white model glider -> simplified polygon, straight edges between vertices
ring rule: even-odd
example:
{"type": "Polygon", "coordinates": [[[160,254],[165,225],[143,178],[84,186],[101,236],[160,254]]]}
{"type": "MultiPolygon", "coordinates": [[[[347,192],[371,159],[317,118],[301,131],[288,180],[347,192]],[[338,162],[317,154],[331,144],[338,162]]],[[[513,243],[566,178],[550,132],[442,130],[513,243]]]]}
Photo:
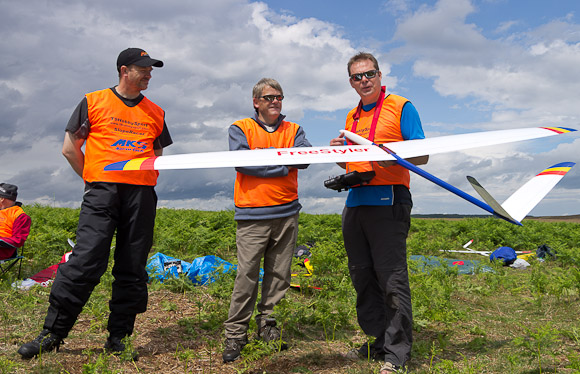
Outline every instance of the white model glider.
{"type": "Polygon", "coordinates": [[[481,201],[404,160],[409,158],[455,151],[545,137],[576,131],[575,129],[556,127],[538,127],[473,133],[404,141],[384,144],[375,144],[368,140],[345,130],[341,130],[347,138],[358,145],[265,149],[197,153],[141,158],[113,163],[105,167],[106,171],[157,170],[232,167],[275,165],[290,165],[324,163],[391,160],[431,181],[495,215],[510,222],[521,225],[520,221],[553,187],[575,163],[566,163],[553,166],[559,172],[551,176],[549,184],[543,179],[519,190],[503,206],[496,202],[474,178],[469,177],[470,182],[486,202],[481,201]]]}
{"type": "MultiPolygon", "coordinates": [[[[440,252],[448,252],[459,253],[478,254],[484,256],[489,256],[493,251],[489,251],[482,250],[482,251],[469,248],[468,247],[469,245],[473,243],[473,238],[462,247],[466,249],[464,250],[450,250],[440,249],[440,252]]],[[[530,251],[515,251],[516,254],[531,254],[534,252],[530,251]]]]}
{"type": "MultiPolygon", "coordinates": [[[[104,170],[164,170],[233,167],[276,165],[288,165],[345,162],[395,160],[394,157],[367,141],[365,145],[307,147],[295,148],[263,149],[193,153],[142,158],[118,162],[108,165],[104,170]]],[[[400,157],[405,159],[413,157],[463,150],[482,146],[495,145],[556,135],[576,131],[574,129],[551,127],[538,127],[473,133],[388,143],[388,147],[400,157]]],[[[341,132],[349,133],[342,129],[341,132]]]]}
{"type": "Polygon", "coordinates": [[[530,212],[563,177],[576,163],[570,162],[560,163],[547,168],[518,190],[501,205],[479,184],[475,178],[468,176],[468,180],[476,191],[485,201],[484,202],[445,182],[402,158],[389,147],[394,143],[388,143],[389,148],[384,144],[377,145],[366,139],[356,134],[345,132],[345,136],[350,140],[358,144],[372,144],[393,156],[398,164],[419,175],[489,212],[496,216],[514,224],[521,225],[520,221],[530,212]]]}

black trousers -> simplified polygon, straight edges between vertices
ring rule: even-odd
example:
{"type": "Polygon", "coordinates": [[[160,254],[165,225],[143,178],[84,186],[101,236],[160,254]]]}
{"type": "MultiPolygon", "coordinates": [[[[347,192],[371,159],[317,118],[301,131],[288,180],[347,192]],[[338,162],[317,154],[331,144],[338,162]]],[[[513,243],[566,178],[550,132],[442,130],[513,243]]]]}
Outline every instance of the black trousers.
{"type": "Polygon", "coordinates": [[[44,327],[64,338],[72,328],[93,290],[107,269],[113,235],[116,230],[116,243],[114,253],[112,296],[109,304],[110,312],[108,327],[111,336],[123,337],[132,334],[136,314],[146,311],[148,298],[147,289],[148,275],[145,268],[148,254],[152,246],[157,197],[153,187],[111,183],[86,183],[77,230],[77,242],[68,261],[60,265],[49,296],[49,306],[44,327]]]}
{"type": "Polygon", "coordinates": [[[357,316],[359,324],[365,333],[376,338],[372,348],[376,353],[385,353],[385,360],[397,365],[403,365],[410,359],[412,343],[412,308],[406,257],[406,240],[410,226],[411,205],[397,204],[392,206],[362,206],[351,208],[345,207],[342,219],[343,234],[351,279],[357,294],[357,316]]]}

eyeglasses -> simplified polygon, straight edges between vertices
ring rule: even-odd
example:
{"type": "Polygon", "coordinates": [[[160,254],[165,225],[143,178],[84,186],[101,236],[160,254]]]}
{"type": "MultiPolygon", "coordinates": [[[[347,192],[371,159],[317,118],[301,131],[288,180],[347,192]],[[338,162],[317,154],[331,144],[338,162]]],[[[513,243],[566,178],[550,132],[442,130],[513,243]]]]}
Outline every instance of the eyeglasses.
{"type": "Polygon", "coordinates": [[[358,73],[350,75],[350,78],[354,81],[361,81],[364,75],[367,79],[371,79],[375,77],[379,71],[380,70],[370,70],[362,73],[358,73]]]}
{"type": "Polygon", "coordinates": [[[284,96],[282,95],[265,95],[259,97],[262,98],[266,100],[271,103],[275,101],[273,100],[277,100],[281,102],[284,98],[284,96]]]}

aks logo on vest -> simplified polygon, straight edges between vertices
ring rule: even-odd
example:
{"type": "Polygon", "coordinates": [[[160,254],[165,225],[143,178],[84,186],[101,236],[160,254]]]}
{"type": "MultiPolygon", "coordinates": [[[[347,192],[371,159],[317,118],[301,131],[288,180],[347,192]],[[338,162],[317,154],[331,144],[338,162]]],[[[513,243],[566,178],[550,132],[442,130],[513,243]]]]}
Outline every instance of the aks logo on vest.
{"type": "Polygon", "coordinates": [[[147,146],[148,145],[144,142],[133,140],[119,139],[114,143],[110,146],[118,148],[116,149],[119,150],[129,150],[138,152],[142,152],[146,150],[147,146]]]}

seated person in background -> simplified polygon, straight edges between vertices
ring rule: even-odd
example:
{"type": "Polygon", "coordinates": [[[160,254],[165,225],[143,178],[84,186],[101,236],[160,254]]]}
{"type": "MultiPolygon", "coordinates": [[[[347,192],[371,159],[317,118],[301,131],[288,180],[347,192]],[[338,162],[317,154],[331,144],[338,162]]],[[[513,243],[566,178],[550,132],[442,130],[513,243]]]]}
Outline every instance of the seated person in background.
{"type": "Polygon", "coordinates": [[[29,234],[31,222],[31,218],[25,213],[21,207],[21,203],[16,201],[18,188],[14,185],[6,183],[0,183],[0,261],[14,256],[17,248],[23,246],[29,234]]]}

